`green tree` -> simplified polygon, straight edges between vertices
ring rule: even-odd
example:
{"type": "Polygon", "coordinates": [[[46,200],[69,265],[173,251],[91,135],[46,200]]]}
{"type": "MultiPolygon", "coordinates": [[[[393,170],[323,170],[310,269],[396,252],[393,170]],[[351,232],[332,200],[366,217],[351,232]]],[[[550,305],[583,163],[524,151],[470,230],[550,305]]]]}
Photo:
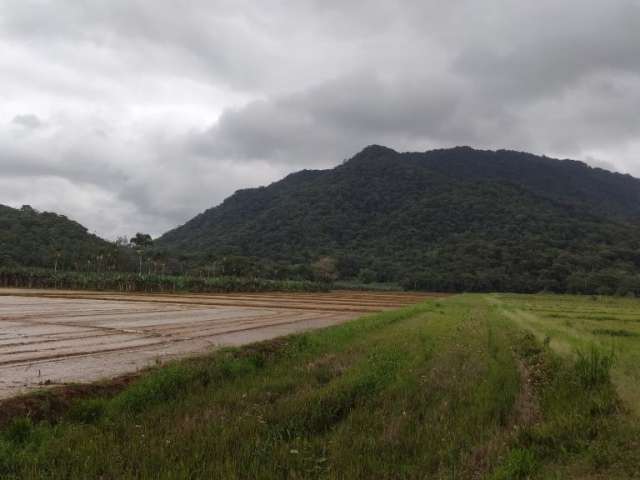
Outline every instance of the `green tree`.
{"type": "Polygon", "coordinates": [[[143,257],[145,250],[153,245],[152,237],[148,234],[138,233],[130,239],[130,243],[134,248],[139,258],[139,275],[142,275],[142,267],[143,257]]]}

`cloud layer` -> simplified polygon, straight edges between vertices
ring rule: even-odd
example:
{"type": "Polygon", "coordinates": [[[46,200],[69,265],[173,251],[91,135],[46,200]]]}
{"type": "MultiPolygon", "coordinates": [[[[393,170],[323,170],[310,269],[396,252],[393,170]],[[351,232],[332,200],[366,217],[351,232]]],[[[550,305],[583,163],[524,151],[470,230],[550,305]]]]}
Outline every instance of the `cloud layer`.
{"type": "Polygon", "coordinates": [[[0,203],[60,211],[109,239],[143,230],[157,235],[220,201],[236,189],[268,183],[295,169],[331,167],[373,142],[405,151],[465,144],[483,148],[511,148],[582,160],[640,176],[640,54],[640,1],[543,0],[525,5],[514,0],[441,2],[312,0],[259,2],[255,0],[192,1],[184,5],[168,0],[148,1],[72,2],[5,0],[0,6],[0,124],[0,203]]]}

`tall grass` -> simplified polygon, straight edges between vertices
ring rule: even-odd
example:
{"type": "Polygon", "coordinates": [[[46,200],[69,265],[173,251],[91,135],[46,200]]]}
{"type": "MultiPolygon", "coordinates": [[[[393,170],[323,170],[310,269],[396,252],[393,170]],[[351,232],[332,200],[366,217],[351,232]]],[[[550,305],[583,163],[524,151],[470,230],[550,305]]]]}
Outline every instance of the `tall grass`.
{"type": "Polygon", "coordinates": [[[616,356],[613,348],[606,350],[592,343],[588,348],[581,348],[576,351],[575,371],[578,379],[583,386],[591,389],[603,385],[609,384],[611,380],[611,370],[614,364],[616,356]]]}
{"type": "Polygon", "coordinates": [[[531,450],[524,448],[514,448],[505,458],[499,467],[495,470],[491,476],[491,480],[524,480],[532,477],[538,468],[538,462],[535,457],[535,455],[531,450]]]}
{"type": "Polygon", "coordinates": [[[519,429],[511,450],[493,472],[491,479],[565,478],[636,478],[640,470],[640,446],[634,441],[640,434],[640,424],[637,419],[627,415],[624,411],[611,380],[611,372],[616,356],[613,350],[594,345],[576,350],[573,356],[560,357],[549,348],[537,343],[534,336],[527,332],[516,341],[516,350],[526,364],[535,392],[540,411],[539,421],[519,429]],[[620,444],[627,444],[627,448],[620,448],[620,444]]]}

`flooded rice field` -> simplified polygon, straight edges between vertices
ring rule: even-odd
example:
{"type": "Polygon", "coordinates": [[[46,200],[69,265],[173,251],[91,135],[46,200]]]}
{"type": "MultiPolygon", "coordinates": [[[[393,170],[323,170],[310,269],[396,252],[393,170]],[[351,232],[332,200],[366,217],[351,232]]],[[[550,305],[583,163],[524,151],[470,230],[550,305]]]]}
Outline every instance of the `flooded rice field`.
{"type": "Polygon", "coordinates": [[[44,386],[93,381],[133,372],[159,362],[203,352],[222,345],[240,345],[306,330],[334,325],[366,314],[400,307],[425,300],[429,294],[350,292],[344,291],[324,293],[162,294],[128,294],[76,291],[0,289],[0,399],[44,386]]]}

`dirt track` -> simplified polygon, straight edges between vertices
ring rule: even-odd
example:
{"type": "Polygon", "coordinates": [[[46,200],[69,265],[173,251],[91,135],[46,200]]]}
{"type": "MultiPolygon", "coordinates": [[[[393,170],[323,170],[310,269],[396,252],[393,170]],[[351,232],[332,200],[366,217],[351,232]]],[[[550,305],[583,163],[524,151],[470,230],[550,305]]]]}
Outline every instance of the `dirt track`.
{"type": "Polygon", "coordinates": [[[350,292],[343,291],[324,294],[291,293],[174,295],[162,294],[153,295],[43,290],[0,289],[0,399],[42,386],[91,381],[131,372],[160,361],[205,351],[218,345],[239,345],[300,331],[337,324],[365,314],[399,307],[421,301],[430,295],[424,294],[350,292]]]}

